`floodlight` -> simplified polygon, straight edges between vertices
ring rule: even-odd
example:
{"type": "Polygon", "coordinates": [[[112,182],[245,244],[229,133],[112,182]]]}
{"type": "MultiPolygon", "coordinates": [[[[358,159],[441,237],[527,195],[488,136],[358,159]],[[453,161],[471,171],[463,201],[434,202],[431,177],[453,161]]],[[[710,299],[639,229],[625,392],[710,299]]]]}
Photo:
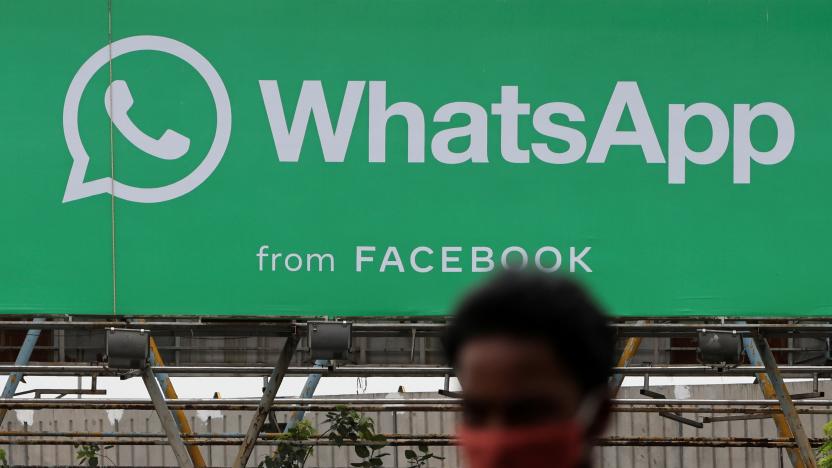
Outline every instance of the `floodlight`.
{"type": "Polygon", "coordinates": [[[739,365],[742,358],[742,337],[735,331],[716,331],[703,329],[698,332],[697,358],[700,363],[711,366],[721,368],[739,365]]]}
{"type": "Polygon", "coordinates": [[[308,322],[308,343],[311,358],[315,359],[338,360],[343,360],[347,358],[351,347],[351,331],[352,323],[343,321],[321,321],[317,322],[308,322]]]}
{"type": "Polygon", "coordinates": [[[109,367],[121,369],[145,369],[148,364],[150,331],[142,329],[126,329],[108,328],[106,331],[107,362],[109,367]]]}

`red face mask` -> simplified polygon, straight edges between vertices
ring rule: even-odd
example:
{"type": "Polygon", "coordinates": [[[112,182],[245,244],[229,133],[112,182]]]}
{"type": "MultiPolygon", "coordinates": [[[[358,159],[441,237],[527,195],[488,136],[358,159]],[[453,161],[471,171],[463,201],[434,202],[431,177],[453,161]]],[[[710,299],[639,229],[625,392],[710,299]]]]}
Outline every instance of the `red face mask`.
{"type": "Polygon", "coordinates": [[[480,429],[461,426],[458,431],[460,445],[469,468],[576,468],[582,462],[585,454],[584,426],[573,419],[560,422],[527,427],[490,429],[480,429]]]}

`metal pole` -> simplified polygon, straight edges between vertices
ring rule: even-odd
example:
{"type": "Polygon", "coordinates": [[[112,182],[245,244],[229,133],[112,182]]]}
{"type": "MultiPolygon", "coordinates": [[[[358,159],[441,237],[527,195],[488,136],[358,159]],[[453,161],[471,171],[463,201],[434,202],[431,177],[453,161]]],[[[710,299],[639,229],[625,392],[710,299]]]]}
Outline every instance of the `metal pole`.
{"type": "MultiPolygon", "coordinates": [[[[759,356],[766,368],[769,384],[773,389],[779,401],[782,414],[793,436],[798,448],[797,460],[791,461],[796,468],[816,468],[816,461],[812,447],[800,420],[799,415],[781,376],[775,359],[765,337],[757,334],[754,339],[759,356]]],[[[788,450],[791,458],[793,450],[788,450]]],[[[781,431],[779,425],[777,430],[781,431]]]]}
{"type": "MultiPolygon", "coordinates": [[[[763,366],[763,361],[753,338],[743,338],[743,347],[751,365],[758,366],[763,366]]],[[[785,417],[782,413],[772,413],[771,416],[777,428],[779,437],[792,438],[793,434],[785,417]]],[[[756,375],[760,388],[766,399],[771,399],[778,398],[773,386],[766,373],[760,373],[756,375]]],[[[787,447],[787,454],[794,468],[806,468],[802,462],[799,450],[795,447],[787,447]]]]}
{"type": "MultiPolygon", "coordinates": [[[[161,446],[168,445],[168,441],[164,438],[117,438],[108,437],[58,438],[41,437],[37,438],[7,438],[0,438],[0,445],[43,445],[47,446],[62,445],[154,445],[161,446]]],[[[324,438],[299,441],[273,439],[269,440],[259,439],[255,444],[273,446],[287,444],[302,446],[338,446],[372,445],[374,441],[360,440],[354,441],[347,439],[340,443],[324,438]]],[[[418,437],[391,439],[384,443],[389,446],[416,446],[420,445],[439,446],[446,446],[455,445],[455,440],[445,437],[434,439],[429,439],[418,437]]],[[[209,437],[211,438],[189,438],[182,443],[186,445],[237,445],[242,441],[240,437],[228,438],[209,437]]],[[[25,463],[17,466],[32,466],[25,463]]]]}
{"type": "MultiPolygon", "coordinates": [[[[195,316],[189,321],[162,321],[158,316],[147,321],[141,321],[135,318],[116,320],[91,320],[78,316],[71,321],[54,318],[34,324],[27,320],[0,321],[0,330],[27,330],[36,328],[43,330],[98,330],[111,327],[152,329],[158,337],[161,333],[178,336],[285,336],[306,328],[305,320],[310,320],[314,317],[297,318],[296,322],[287,318],[269,320],[262,317],[238,316],[195,316]]],[[[782,336],[827,337],[832,331],[832,323],[818,323],[824,319],[818,317],[796,316],[749,317],[753,322],[739,325],[732,323],[716,323],[714,317],[685,317],[691,321],[678,322],[679,316],[656,316],[648,318],[635,317],[617,320],[609,322],[619,337],[694,336],[703,328],[711,330],[737,331],[745,335],[763,331],[768,336],[782,336]],[[771,323],[785,320],[801,320],[801,323],[771,323]],[[663,323],[669,320],[677,320],[677,323],[663,323]],[[648,323],[637,323],[642,320],[648,323]]],[[[386,317],[387,322],[353,322],[352,330],[355,337],[397,336],[402,337],[409,335],[414,328],[418,336],[435,336],[445,329],[446,323],[409,323],[391,322],[397,317],[386,317]]],[[[397,320],[410,320],[414,317],[401,317],[397,320]]],[[[366,318],[356,317],[355,320],[366,318]]]]}
{"type": "MultiPolygon", "coordinates": [[[[28,364],[35,346],[41,333],[41,329],[29,329],[22,344],[15,362],[15,366],[23,366],[28,364]]],[[[6,399],[13,398],[19,383],[23,377],[23,373],[17,372],[10,373],[3,389],[1,398],[6,399]]],[[[7,409],[0,409],[0,423],[1,425],[8,411],[7,409]]],[[[43,322],[44,318],[34,318],[32,322],[43,322]]]]}
{"type": "MultiPolygon", "coordinates": [[[[156,372],[155,376],[166,399],[178,399],[178,395],[167,373],[160,372],[156,372]]],[[[150,353],[149,357],[150,365],[161,367],[165,365],[153,336],[149,338],[150,353]]],[[[188,434],[193,433],[186,415],[182,409],[175,409],[173,413],[181,433],[188,434]]],[[[189,445],[187,450],[195,468],[202,468],[206,466],[205,461],[198,446],[194,445],[189,445]]]]}
{"type": "MultiPolygon", "coordinates": [[[[795,447],[793,439],[776,438],[704,437],[605,437],[592,440],[592,446],[607,446],[664,447],[701,447],[746,448],[751,447],[772,448],[795,447]]],[[[154,436],[140,437],[117,437],[95,436],[71,437],[38,436],[33,438],[11,437],[0,437],[0,445],[88,445],[92,444],[105,445],[145,445],[160,446],[167,445],[167,440],[163,437],[154,436]]],[[[457,445],[458,441],[453,435],[438,434],[433,436],[407,436],[391,437],[387,435],[387,445],[394,447],[423,445],[440,447],[457,445]]],[[[295,446],[343,446],[370,445],[373,441],[359,440],[353,441],[348,439],[341,442],[327,439],[287,440],[275,439],[276,434],[272,434],[272,439],[262,438],[257,441],[257,445],[274,446],[284,444],[295,446]]],[[[185,441],[185,445],[225,446],[239,444],[241,436],[225,436],[220,434],[207,437],[192,437],[185,441]]],[[[810,439],[813,446],[822,446],[825,440],[821,438],[810,439]]]]}
{"type": "Polygon", "coordinates": [[[170,446],[181,468],[194,468],[194,465],[184,444],[172,413],[166,404],[164,397],[153,373],[150,367],[146,367],[142,372],[142,378],[147,389],[168,440],[170,446]]]}
{"type": "MultiPolygon", "coordinates": [[[[291,366],[286,371],[287,375],[302,375],[319,374],[324,377],[443,377],[453,375],[453,369],[447,367],[425,366],[354,366],[350,365],[337,367],[291,366]]],[[[81,365],[60,363],[41,365],[17,365],[0,363],[0,373],[17,372],[32,376],[83,375],[120,376],[122,371],[101,365],[81,365]]],[[[265,382],[273,370],[273,366],[219,366],[153,366],[154,372],[162,372],[170,376],[191,376],[214,377],[222,375],[247,376],[262,376],[265,382]]],[[[793,373],[802,373],[808,376],[817,373],[832,372],[832,366],[795,366],[793,373]]],[[[701,366],[690,366],[691,372],[697,372],[690,375],[706,375],[710,373],[701,366]]],[[[747,376],[755,373],[749,371],[747,376]]],[[[789,371],[788,367],[783,371],[789,371]]]]}
{"type": "MultiPolygon", "coordinates": [[[[388,408],[364,411],[402,411],[402,407],[413,408],[425,408],[424,411],[459,408],[461,400],[456,398],[314,398],[310,399],[280,398],[271,403],[271,407],[278,407],[285,411],[305,409],[310,412],[309,407],[315,407],[317,411],[327,411],[338,406],[388,408]]],[[[737,407],[750,407],[749,412],[764,412],[766,407],[777,410],[781,407],[781,401],[777,399],[688,399],[616,398],[609,401],[615,407],[649,408],[654,407],[667,411],[667,406],[684,407],[685,412],[697,413],[704,412],[729,412],[737,407]]],[[[153,402],[145,399],[104,399],[100,398],[78,399],[61,399],[16,398],[0,400],[0,408],[21,409],[113,409],[154,410],[153,402]]],[[[239,411],[257,409],[261,401],[253,399],[222,399],[204,398],[192,399],[164,400],[168,407],[190,410],[218,410],[223,409],[239,411]]],[[[823,414],[832,411],[832,400],[793,400],[792,405],[807,412],[826,407],[823,414]]]]}
{"type": "MultiPolygon", "coordinates": [[[[359,366],[349,365],[336,367],[291,366],[286,370],[287,375],[302,375],[319,374],[323,377],[441,377],[447,380],[454,375],[452,368],[429,366],[359,366]]],[[[765,366],[759,365],[745,365],[719,370],[710,366],[696,365],[670,365],[613,367],[612,373],[627,376],[642,376],[646,374],[654,376],[756,376],[766,372],[765,366]]],[[[81,376],[96,375],[100,377],[120,376],[122,371],[101,365],[83,365],[59,363],[42,365],[17,365],[0,363],[0,373],[19,373],[29,376],[81,376]]],[[[214,366],[152,366],[155,373],[164,373],[170,376],[213,377],[220,376],[260,376],[267,377],[271,374],[272,366],[233,366],[218,365],[214,366]]],[[[792,377],[801,377],[814,378],[815,374],[825,375],[832,374],[832,366],[780,365],[779,369],[780,373],[792,377]]]]}
{"type": "MultiPolygon", "coordinates": [[[[616,366],[620,368],[627,367],[639,349],[642,339],[640,336],[627,338],[624,348],[616,366]]],[[[609,384],[611,397],[615,397],[618,393],[623,382],[624,377],[623,373],[618,373],[611,376],[609,384]]],[[[643,325],[648,322],[644,320],[639,320],[636,325],[643,325]]]]}
{"type": "MultiPolygon", "coordinates": [[[[319,373],[315,374],[309,374],[300,395],[300,398],[312,398],[319,383],[322,376],[322,374],[319,373]]],[[[297,423],[304,419],[305,413],[303,409],[290,412],[284,432],[287,432],[298,424],[297,423]]],[[[329,360],[315,360],[315,367],[326,368],[329,364],[329,360]]]]}
{"type": "Polygon", "coordinates": [[[260,431],[269,413],[272,404],[288,368],[292,357],[297,347],[299,339],[298,334],[291,334],[287,339],[280,353],[277,365],[274,367],[255,414],[252,419],[245,437],[233,464],[233,468],[241,468],[245,467],[258,439],[260,431]]]}

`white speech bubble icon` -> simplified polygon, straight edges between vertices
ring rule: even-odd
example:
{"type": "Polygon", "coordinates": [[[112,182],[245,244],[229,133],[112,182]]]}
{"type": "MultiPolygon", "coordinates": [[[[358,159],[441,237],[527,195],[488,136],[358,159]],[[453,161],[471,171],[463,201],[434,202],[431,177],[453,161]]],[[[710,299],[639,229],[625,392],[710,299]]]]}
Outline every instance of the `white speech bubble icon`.
{"type": "Polygon", "coordinates": [[[193,190],[208,178],[218,165],[223,156],[230,138],[231,122],[230,100],[222,80],[212,65],[198,52],[181,42],[162,36],[143,35],[124,38],[104,47],[91,56],[80,68],[71,82],[65,100],[63,114],[63,125],[66,142],[73,161],[63,199],[64,203],[99,194],[111,194],[118,198],[134,202],[149,203],[164,202],[181,196],[193,190]],[[89,156],[84,147],[78,129],[78,112],[83,91],[96,72],[112,59],[134,51],[156,51],[170,54],[184,61],[193,67],[205,81],[212,95],[216,109],[216,130],[214,139],[205,157],[193,171],[182,179],[165,186],[148,188],[130,186],[108,177],[84,182],[89,156]]]}

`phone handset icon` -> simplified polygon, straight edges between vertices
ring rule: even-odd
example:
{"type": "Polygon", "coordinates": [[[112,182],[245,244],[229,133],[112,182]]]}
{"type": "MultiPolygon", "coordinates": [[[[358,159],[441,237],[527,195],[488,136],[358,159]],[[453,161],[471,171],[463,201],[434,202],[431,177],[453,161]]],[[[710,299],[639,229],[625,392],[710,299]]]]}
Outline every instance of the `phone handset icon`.
{"type": "Polygon", "coordinates": [[[122,80],[117,80],[112,82],[105,91],[105,108],[113,123],[129,142],[141,150],[155,157],[167,160],[173,160],[182,156],[189,150],[190,139],[175,131],[167,129],[160,138],[155,139],[140,130],[132,121],[127,113],[134,103],[133,98],[126,82],[122,80]]]}

